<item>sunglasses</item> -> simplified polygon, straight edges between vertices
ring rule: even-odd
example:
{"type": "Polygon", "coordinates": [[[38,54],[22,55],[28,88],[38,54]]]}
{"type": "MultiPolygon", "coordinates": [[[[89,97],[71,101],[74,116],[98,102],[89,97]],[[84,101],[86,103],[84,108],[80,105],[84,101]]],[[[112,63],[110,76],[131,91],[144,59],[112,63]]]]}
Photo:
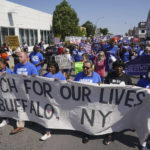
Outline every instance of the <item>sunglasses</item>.
{"type": "Polygon", "coordinates": [[[83,66],[83,69],[90,69],[90,67],[83,66]]]}

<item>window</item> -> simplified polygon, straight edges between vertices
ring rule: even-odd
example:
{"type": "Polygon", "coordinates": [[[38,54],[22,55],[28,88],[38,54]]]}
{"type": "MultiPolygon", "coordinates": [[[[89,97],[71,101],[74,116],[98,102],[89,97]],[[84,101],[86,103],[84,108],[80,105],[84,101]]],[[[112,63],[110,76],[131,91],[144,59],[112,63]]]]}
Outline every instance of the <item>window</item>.
{"type": "Polygon", "coordinates": [[[24,39],[24,29],[19,29],[19,33],[20,45],[24,45],[23,44],[25,40],[24,39]]]}
{"type": "Polygon", "coordinates": [[[25,29],[25,41],[29,46],[29,30],[27,29],[25,29]]]}
{"type": "Polygon", "coordinates": [[[33,30],[30,30],[30,46],[33,46],[34,44],[34,39],[33,30]]]}
{"type": "Polygon", "coordinates": [[[15,35],[15,29],[13,28],[9,28],[9,35],[13,35],[11,36],[15,35]]]}
{"type": "Polygon", "coordinates": [[[43,40],[43,31],[41,30],[40,32],[41,40],[43,40]]]}
{"type": "Polygon", "coordinates": [[[5,40],[5,36],[9,36],[10,34],[10,36],[15,35],[15,30],[16,29],[12,28],[1,27],[1,35],[0,36],[1,42],[2,44],[5,40]]]}
{"type": "Polygon", "coordinates": [[[145,30],[141,30],[141,33],[145,33],[145,30]]]}
{"type": "Polygon", "coordinates": [[[46,31],[44,31],[44,40],[45,38],[44,43],[47,44],[47,38],[46,31]]]}
{"type": "Polygon", "coordinates": [[[47,31],[47,33],[48,45],[50,42],[50,31],[47,31]]]}
{"type": "Polygon", "coordinates": [[[5,36],[8,36],[8,28],[6,28],[2,27],[1,29],[2,37],[2,42],[6,41],[5,40],[5,36]]]}
{"type": "Polygon", "coordinates": [[[22,46],[25,41],[29,46],[32,46],[36,44],[34,43],[38,43],[38,34],[37,30],[27,29],[19,29],[19,33],[20,43],[22,46]]]}
{"type": "Polygon", "coordinates": [[[38,37],[37,30],[34,30],[34,42],[35,44],[38,43],[38,37]]]}

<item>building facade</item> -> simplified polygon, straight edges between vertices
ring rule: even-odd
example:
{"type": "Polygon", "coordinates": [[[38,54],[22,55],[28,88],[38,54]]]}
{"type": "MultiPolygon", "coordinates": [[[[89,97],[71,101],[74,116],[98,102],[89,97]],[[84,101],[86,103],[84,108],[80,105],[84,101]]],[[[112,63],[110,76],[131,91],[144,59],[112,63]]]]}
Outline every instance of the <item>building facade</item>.
{"type": "Polygon", "coordinates": [[[150,39],[150,9],[148,14],[147,21],[147,34],[146,35],[147,39],[150,39]]]}
{"type": "Polygon", "coordinates": [[[146,38],[146,29],[147,23],[145,22],[140,22],[139,21],[138,26],[137,28],[136,26],[135,37],[142,38],[146,38]]]}
{"type": "Polygon", "coordinates": [[[14,3],[10,2],[6,0],[1,0],[0,9],[0,47],[5,40],[5,36],[10,35],[16,35],[19,37],[20,45],[21,47],[23,43],[26,42],[31,49],[35,43],[39,43],[42,39],[45,44],[48,44],[50,41],[51,36],[52,32],[52,15],[30,8],[14,3]]]}

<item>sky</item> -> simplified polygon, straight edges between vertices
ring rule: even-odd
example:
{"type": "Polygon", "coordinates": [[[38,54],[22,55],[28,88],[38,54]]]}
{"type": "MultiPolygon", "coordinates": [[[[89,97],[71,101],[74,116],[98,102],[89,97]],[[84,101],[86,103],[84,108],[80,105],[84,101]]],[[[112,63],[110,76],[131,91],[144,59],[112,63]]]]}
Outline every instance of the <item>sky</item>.
{"type": "MultiPolygon", "coordinates": [[[[129,31],[128,30],[133,28],[134,26],[138,26],[138,23],[142,21],[146,21],[147,19],[148,13],[150,9],[150,0],[67,0],[69,4],[76,12],[80,21],[79,20],[79,25],[85,24],[84,23],[89,20],[98,27],[104,28],[108,28],[109,32],[113,34],[124,34],[129,31]]],[[[54,10],[55,10],[56,6],[62,2],[62,0],[7,0],[16,3],[35,9],[48,13],[53,14],[54,10]]]]}

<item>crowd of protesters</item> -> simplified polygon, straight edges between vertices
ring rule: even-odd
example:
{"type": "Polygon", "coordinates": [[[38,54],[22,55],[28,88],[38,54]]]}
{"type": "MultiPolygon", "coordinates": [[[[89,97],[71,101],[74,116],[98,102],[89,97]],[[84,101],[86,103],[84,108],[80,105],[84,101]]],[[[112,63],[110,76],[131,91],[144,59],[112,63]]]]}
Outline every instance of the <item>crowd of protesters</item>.
{"type": "MultiPolygon", "coordinates": [[[[9,49],[5,42],[2,46],[0,52],[0,72],[4,74],[20,74],[24,76],[33,76],[35,77],[40,75],[47,78],[53,78],[56,80],[67,80],[68,82],[74,77],[70,76],[75,72],[75,67],[68,69],[69,68],[60,70],[59,66],[55,60],[55,56],[60,55],[66,55],[71,64],[79,62],[83,62],[82,71],[78,72],[73,80],[77,82],[84,82],[84,83],[88,82],[98,84],[104,84],[102,83],[111,84],[117,84],[132,85],[131,78],[124,71],[125,65],[129,62],[134,59],[138,56],[150,55],[150,41],[134,42],[131,40],[125,40],[120,38],[116,41],[110,39],[107,41],[103,41],[99,39],[93,39],[81,41],[80,43],[76,44],[61,43],[56,45],[50,45],[44,49],[43,40],[39,44],[35,44],[31,53],[29,53],[28,47],[26,43],[24,43],[22,48],[18,48],[11,53],[14,59],[14,69],[12,72],[9,68],[9,54],[8,56],[9,49]],[[45,64],[47,68],[47,72],[43,74],[43,67],[45,64]],[[86,45],[90,45],[92,49],[85,49],[86,45]]],[[[150,88],[150,70],[149,68],[147,74],[145,74],[145,78],[140,79],[136,85],[145,88],[150,88]]],[[[11,134],[16,134],[24,129],[25,122],[18,120],[17,123],[17,128],[12,131],[11,130],[11,134]]],[[[46,140],[51,137],[50,129],[46,129],[45,135],[41,137],[41,140],[46,140]]],[[[9,122],[8,118],[4,118],[2,122],[0,123],[0,127],[6,126],[9,122]]],[[[109,144],[112,140],[112,133],[104,140],[104,144],[109,144]]],[[[83,138],[84,143],[88,142],[89,137],[86,134],[83,138]]],[[[146,143],[141,143],[141,150],[146,150],[146,143]]]]}

